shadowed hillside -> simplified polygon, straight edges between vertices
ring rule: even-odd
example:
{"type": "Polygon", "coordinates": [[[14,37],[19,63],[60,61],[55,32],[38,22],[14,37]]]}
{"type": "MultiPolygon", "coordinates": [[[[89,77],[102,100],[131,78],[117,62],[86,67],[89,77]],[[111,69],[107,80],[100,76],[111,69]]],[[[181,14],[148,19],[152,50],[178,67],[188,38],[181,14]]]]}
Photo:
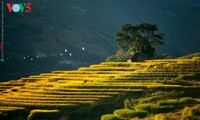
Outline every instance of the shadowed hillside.
{"type": "MultiPolygon", "coordinates": [[[[105,60],[107,56],[114,54],[117,48],[115,44],[114,35],[119,30],[121,25],[127,23],[136,24],[145,23],[145,22],[158,25],[160,32],[165,34],[165,46],[158,50],[162,53],[168,53],[176,57],[200,51],[200,46],[199,42],[200,34],[199,30],[200,28],[200,4],[198,0],[194,0],[190,1],[186,0],[166,0],[162,1],[158,0],[108,0],[89,0],[85,1],[81,0],[62,0],[57,1],[53,0],[44,1],[38,0],[20,0],[19,2],[28,2],[32,3],[32,11],[29,13],[18,13],[20,14],[9,13],[5,9],[5,54],[6,62],[0,64],[0,71],[1,81],[5,81],[10,79],[14,79],[41,73],[48,72],[59,69],[63,70],[70,69],[76,69],[82,66],[87,66],[91,64],[98,63],[105,60]],[[28,55],[34,59],[33,61],[27,59],[23,61],[23,57],[28,55]],[[68,49],[68,53],[64,54],[64,49],[68,49]],[[85,52],[82,51],[81,47],[85,47],[85,52]],[[69,53],[74,53],[70,58],[69,53]],[[59,55],[63,52],[63,56],[59,55]],[[35,58],[39,55],[39,59],[35,58]]],[[[5,0],[5,2],[17,2],[16,0],[5,0]]]]}
{"type": "MultiPolygon", "coordinates": [[[[72,120],[95,120],[100,119],[103,114],[110,113],[117,109],[121,109],[113,114],[102,117],[102,120],[110,120],[109,117],[117,119],[130,119],[134,117],[150,117],[155,114],[173,112],[177,112],[181,110],[186,106],[191,107],[200,104],[200,93],[199,95],[200,85],[199,81],[200,77],[200,60],[199,55],[190,59],[171,59],[149,60],[142,62],[134,62],[130,63],[126,62],[105,62],[87,67],[79,68],[78,70],[60,71],[54,71],[51,73],[44,73],[42,74],[5,82],[0,82],[0,119],[5,120],[11,119],[14,120],[18,118],[24,120],[28,117],[28,120],[39,120],[43,119],[48,120],[57,120],[60,118],[72,120]],[[122,109],[125,104],[126,109],[122,109]]],[[[178,117],[180,118],[180,113],[178,117]]]]}

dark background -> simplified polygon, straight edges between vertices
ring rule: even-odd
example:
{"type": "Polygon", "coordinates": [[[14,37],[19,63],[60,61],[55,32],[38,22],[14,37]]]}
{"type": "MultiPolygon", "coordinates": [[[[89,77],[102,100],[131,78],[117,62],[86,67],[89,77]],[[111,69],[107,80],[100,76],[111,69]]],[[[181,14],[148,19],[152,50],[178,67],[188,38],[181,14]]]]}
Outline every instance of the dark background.
{"type": "Polygon", "coordinates": [[[157,24],[160,32],[165,34],[165,44],[163,47],[159,47],[158,54],[168,53],[176,57],[200,51],[200,1],[198,0],[4,0],[5,3],[24,3],[22,2],[32,3],[32,11],[29,13],[9,13],[5,5],[5,57],[6,61],[0,64],[0,81],[4,81],[41,73],[44,72],[50,72],[54,70],[63,70],[76,69],[82,66],[89,66],[90,64],[99,63],[106,60],[105,59],[109,56],[115,53],[117,49],[117,45],[114,39],[116,32],[120,30],[121,25],[125,24],[125,23],[138,24],[145,22],[153,24],[157,24]],[[64,52],[65,48],[69,51],[64,52]],[[62,52],[63,56],[59,56],[62,52]],[[72,56],[68,55],[72,52],[72,56]],[[85,51],[81,49],[84,47],[85,51]]]}

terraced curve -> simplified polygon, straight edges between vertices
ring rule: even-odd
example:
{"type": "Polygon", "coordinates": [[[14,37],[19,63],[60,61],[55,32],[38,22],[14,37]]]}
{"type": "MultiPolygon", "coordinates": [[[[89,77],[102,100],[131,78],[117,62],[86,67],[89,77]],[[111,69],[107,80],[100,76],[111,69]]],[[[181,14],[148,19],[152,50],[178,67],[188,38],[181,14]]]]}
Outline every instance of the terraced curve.
{"type": "Polygon", "coordinates": [[[144,62],[104,62],[98,65],[91,65],[90,67],[80,68],[74,71],[54,71],[51,73],[44,73],[39,75],[33,76],[26,78],[22,78],[18,80],[13,80],[6,82],[0,82],[0,111],[7,111],[19,109],[26,109],[30,110],[37,109],[61,109],[70,107],[74,107],[82,105],[87,105],[96,103],[98,101],[109,99],[121,94],[128,93],[134,94],[132,93],[142,92],[148,89],[162,89],[171,90],[176,89],[193,90],[200,91],[200,82],[197,82],[196,85],[189,85],[190,81],[185,85],[177,83],[173,83],[165,82],[183,77],[187,79],[187,77],[194,77],[200,74],[200,57],[195,57],[191,59],[178,59],[156,60],[148,60],[144,62]]]}

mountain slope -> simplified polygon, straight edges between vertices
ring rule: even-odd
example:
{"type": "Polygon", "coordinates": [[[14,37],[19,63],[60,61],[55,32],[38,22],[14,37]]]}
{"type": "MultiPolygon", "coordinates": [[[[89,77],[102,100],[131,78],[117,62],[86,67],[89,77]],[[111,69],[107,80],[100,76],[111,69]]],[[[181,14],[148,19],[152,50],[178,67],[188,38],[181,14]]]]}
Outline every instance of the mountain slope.
{"type": "MultiPolygon", "coordinates": [[[[199,41],[200,35],[199,31],[200,27],[200,9],[198,0],[189,1],[185,0],[184,1],[164,0],[166,1],[154,0],[150,1],[144,0],[108,0],[110,1],[90,0],[85,1],[79,0],[56,1],[54,0],[43,1],[39,0],[28,1],[32,3],[32,12],[28,13],[18,13],[20,14],[9,13],[5,8],[5,52],[6,62],[0,64],[1,69],[0,70],[1,81],[5,81],[11,79],[17,79],[22,77],[45,72],[48,72],[59,69],[65,70],[68,69],[76,69],[81,66],[86,66],[103,61],[110,55],[114,54],[117,49],[117,45],[114,39],[115,33],[119,31],[121,26],[126,23],[137,24],[145,22],[154,24],[158,24],[159,31],[165,34],[165,45],[159,48],[159,53],[168,53],[176,57],[200,51],[199,41]],[[32,62],[28,57],[25,61],[24,58],[28,55],[34,59],[32,62]],[[64,53],[64,49],[68,49],[68,53],[64,53]],[[81,47],[85,47],[85,51],[82,51],[81,47]],[[59,56],[62,52],[63,56],[59,56]],[[68,55],[72,52],[72,56],[68,55]]],[[[13,2],[13,0],[7,0],[4,2],[13,2]]],[[[20,0],[20,2],[28,2],[25,0],[20,0]]]]}
{"type": "MultiPolygon", "coordinates": [[[[174,59],[152,60],[148,60],[144,62],[134,62],[130,63],[126,62],[106,62],[96,65],[91,65],[90,67],[80,68],[74,71],[54,71],[51,73],[45,73],[35,76],[31,76],[27,78],[22,78],[18,80],[13,80],[6,82],[1,82],[0,85],[0,109],[1,113],[0,116],[5,119],[19,117],[23,119],[29,118],[30,120],[41,119],[55,120],[59,117],[69,117],[70,120],[78,120],[80,119],[95,120],[99,119],[102,114],[113,112],[116,109],[123,108],[123,101],[128,98],[130,99],[134,99],[134,106],[150,102],[156,103],[166,99],[166,98],[171,99],[190,97],[188,101],[178,103],[178,107],[171,105],[169,111],[163,111],[167,112],[181,109],[187,105],[191,106],[200,104],[200,98],[199,94],[200,86],[199,80],[200,70],[200,57],[195,57],[191,59],[174,59]],[[54,117],[49,118],[48,115],[54,113],[54,117]],[[29,116],[28,115],[31,110],[33,110],[29,116]],[[46,110],[39,110],[44,109],[46,110]]],[[[142,117],[146,116],[148,111],[151,115],[152,113],[145,109],[145,113],[142,117]]],[[[156,108],[157,113],[164,112],[156,108]]],[[[168,107],[167,104],[163,107],[168,107]]],[[[132,108],[132,102],[130,106],[132,108]]],[[[162,107],[161,105],[156,107],[162,107]]]]}
{"type": "Polygon", "coordinates": [[[178,58],[182,59],[191,59],[191,58],[200,56],[200,53],[195,53],[193,54],[188,55],[180,57],[178,58]]]}

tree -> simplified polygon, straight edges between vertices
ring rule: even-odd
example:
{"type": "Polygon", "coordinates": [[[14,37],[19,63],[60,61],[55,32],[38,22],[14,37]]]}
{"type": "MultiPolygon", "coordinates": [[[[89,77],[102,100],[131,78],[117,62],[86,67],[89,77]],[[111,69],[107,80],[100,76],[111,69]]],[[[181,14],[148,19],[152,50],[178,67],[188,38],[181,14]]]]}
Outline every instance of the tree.
{"type": "Polygon", "coordinates": [[[156,52],[155,46],[159,45],[163,45],[163,34],[161,34],[157,33],[158,30],[157,25],[146,23],[136,25],[126,24],[122,26],[120,31],[116,33],[116,40],[119,46],[119,50],[121,50],[125,53],[129,55],[129,60],[130,58],[134,58],[135,61],[139,52],[140,53],[147,56],[148,59],[153,59],[155,56],[155,50],[156,52]]]}
{"type": "Polygon", "coordinates": [[[169,54],[162,54],[158,56],[157,55],[157,59],[174,59],[172,58],[174,57],[169,54]]]}

